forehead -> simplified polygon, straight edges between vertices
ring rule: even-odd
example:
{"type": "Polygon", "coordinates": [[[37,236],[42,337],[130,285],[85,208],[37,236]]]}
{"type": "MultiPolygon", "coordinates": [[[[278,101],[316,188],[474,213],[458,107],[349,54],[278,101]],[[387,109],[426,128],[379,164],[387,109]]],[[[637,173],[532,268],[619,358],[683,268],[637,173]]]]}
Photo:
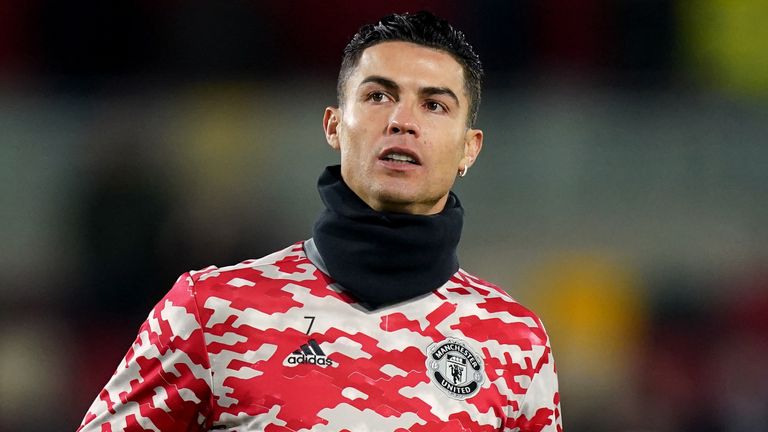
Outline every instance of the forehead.
{"type": "Polygon", "coordinates": [[[377,44],[367,48],[363,52],[354,71],[350,76],[348,84],[352,86],[353,91],[365,77],[376,75],[384,77],[396,82],[399,86],[430,87],[448,87],[466,100],[466,96],[464,89],[464,71],[460,63],[451,55],[444,51],[408,42],[396,41],[390,41],[377,44]]]}

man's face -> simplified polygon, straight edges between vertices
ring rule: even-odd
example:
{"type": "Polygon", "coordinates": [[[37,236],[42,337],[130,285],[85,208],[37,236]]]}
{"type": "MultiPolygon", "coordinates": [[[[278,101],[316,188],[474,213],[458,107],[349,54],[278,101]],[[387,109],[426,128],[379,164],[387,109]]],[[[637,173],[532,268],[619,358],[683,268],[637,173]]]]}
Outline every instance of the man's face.
{"type": "Polygon", "coordinates": [[[329,145],[340,151],[342,176],[350,188],[374,210],[418,214],[435,214],[443,209],[449,192],[460,170],[474,162],[482,144],[482,131],[466,128],[469,103],[465,90],[463,68],[449,53],[411,43],[398,41],[380,43],[364,50],[358,64],[346,82],[344,103],[341,108],[328,107],[325,112],[324,127],[329,145]]]}

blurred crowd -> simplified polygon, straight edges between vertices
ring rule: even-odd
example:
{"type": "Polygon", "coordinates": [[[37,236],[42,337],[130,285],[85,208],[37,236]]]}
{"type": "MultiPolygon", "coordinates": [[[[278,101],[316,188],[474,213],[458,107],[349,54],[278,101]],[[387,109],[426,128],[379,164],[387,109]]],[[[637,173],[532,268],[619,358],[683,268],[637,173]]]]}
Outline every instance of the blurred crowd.
{"type": "Polygon", "coordinates": [[[183,271],[253,259],[308,237],[320,204],[313,187],[323,166],[337,162],[321,136],[321,109],[335,102],[335,81],[342,48],[358,26],[386,13],[430,9],[463,28],[485,62],[487,78],[479,125],[486,131],[486,146],[474,171],[456,187],[467,211],[460,255],[463,267],[501,285],[540,315],[549,331],[558,365],[565,431],[735,432],[768,430],[768,243],[768,29],[768,3],[756,0],[480,1],[303,2],[213,1],[58,2],[0,0],[0,261],[0,429],[33,431],[73,430],[126,351],[149,310],[183,271]]]}

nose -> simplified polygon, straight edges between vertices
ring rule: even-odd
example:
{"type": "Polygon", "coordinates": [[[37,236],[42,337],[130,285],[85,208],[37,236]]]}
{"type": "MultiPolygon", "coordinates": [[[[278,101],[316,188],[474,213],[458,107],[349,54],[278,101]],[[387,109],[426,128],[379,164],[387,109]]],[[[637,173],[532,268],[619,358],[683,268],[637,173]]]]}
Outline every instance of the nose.
{"type": "Polygon", "coordinates": [[[412,110],[403,105],[399,105],[392,113],[389,119],[389,122],[387,126],[387,134],[391,135],[404,134],[410,134],[419,137],[420,133],[420,128],[412,110]]]}

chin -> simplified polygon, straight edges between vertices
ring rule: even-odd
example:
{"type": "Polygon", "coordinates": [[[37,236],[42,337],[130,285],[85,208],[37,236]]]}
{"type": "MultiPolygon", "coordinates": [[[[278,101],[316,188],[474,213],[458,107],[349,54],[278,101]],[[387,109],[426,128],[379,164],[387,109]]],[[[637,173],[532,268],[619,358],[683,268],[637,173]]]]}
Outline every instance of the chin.
{"type": "Polygon", "coordinates": [[[387,189],[377,191],[374,195],[380,211],[384,211],[398,213],[411,213],[415,212],[420,213],[420,207],[431,207],[439,201],[441,197],[426,197],[424,193],[420,193],[417,191],[409,191],[401,189],[387,189]]]}
{"type": "Polygon", "coordinates": [[[382,191],[376,195],[377,201],[383,205],[387,205],[400,206],[411,204],[419,200],[412,194],[404,193],[403,191],[395,190],[393,191],[382,191]]]}

